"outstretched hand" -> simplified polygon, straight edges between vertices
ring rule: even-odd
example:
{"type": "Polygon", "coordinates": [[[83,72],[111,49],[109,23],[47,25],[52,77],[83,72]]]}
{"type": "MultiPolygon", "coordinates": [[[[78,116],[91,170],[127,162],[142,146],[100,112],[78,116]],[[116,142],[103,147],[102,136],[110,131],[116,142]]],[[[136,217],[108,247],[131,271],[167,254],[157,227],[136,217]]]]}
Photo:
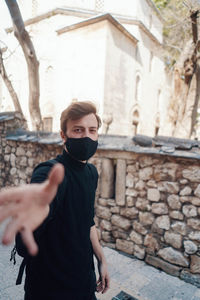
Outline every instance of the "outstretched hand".
{"type": "Polygon", "coordinates": [[[28,251],[31,255],[36,255],[38,251],[38,247],[35,241],[33,236],[33,232],[44,220],[47,216],[49,212],[49,205],[54,198],[56,194],[58,186],[62,181],[64,176],[64,167],[58,163],[52,168],[50,172],[47,180],[42,183],[38,184],[28,184],[18,187],[7,188],[0,191],[0,223],[6,219],[10,217],[12,218],[5,229],[2,240],[2,243],[6,245],[10,244],[14,239],[17,232],[20,232],[24,243],[27,247],[28,251]]]}

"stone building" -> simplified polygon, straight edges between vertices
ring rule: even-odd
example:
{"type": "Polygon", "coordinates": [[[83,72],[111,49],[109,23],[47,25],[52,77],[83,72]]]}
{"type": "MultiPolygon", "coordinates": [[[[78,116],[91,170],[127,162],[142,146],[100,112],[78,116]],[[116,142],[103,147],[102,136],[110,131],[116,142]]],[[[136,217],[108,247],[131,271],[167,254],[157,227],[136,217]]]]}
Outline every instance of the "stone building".
{"type": "MultiPolygon", "coordinates": [[[[133,256],[186,281],[200,287],[200,157],[200,143],[196,141],[167,138],[141,139],[140,135],[133,139],[121,136],[100,135],[98,151],[91,160],[96,166],[99,174],[99,183],[97,188],[95,205],[96,213],[95,221],[102,244],[133,256]]],[[[0,119],[0,187],[28,183],[34,167],[40,162],[54,157],[62,151],[62,143],[58,133],[34,133],[23,129],[23,121],[18,113],[1,114],[0,119]]]]}
{"type": "MultiPolygon", "coordinates": [[[[139,133],[153,136],[162,131],[168,103],[168,83],[162,58],[162,19],[151,0],[64,0],[55,1],[48,1],[48,7],[45,1],[30,0],[24,1],[18,0],[19,4],[26,27],[33,41],[40,66],[40,81],[41,90],[40,103],[41,111],[44,122],[44,129],[50,131],[58,131],[60,112],[72,101],[91,100],[96,103],[103,121],[102,133],[126,135],[132,135],[139,133]]],[[[23,55],[17,41],[13,36],[12,28],[6,28],[8,43],[13,54],[5,62],[8,74],[12,74],[11,78],[18,94],[26,117],[31,130],[28,106],[28,92],[27,71],[23,55]]],[[[0,82],[0,111],[13,111],[13,105],[4,85],[0,82]]],[[[9,55],[8,50],[4,53],[5,57],[9,55]]]]}

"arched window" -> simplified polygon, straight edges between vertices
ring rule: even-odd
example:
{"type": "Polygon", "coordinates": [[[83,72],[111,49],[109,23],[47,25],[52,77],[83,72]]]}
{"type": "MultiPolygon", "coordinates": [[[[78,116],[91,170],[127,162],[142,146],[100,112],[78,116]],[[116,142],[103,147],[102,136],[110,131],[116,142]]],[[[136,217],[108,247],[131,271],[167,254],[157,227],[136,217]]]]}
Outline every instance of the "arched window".
{"type": "Polygon", "coordinates": [[[133,134],[136,135],[138,130],[139,118],[139,113],[137,109],[135,111],[134,109],[133,116],[133,121],[132,122],[134,130],[133,134]]]}
{"type": "Polygon", "coordinates": [[[158,113],[156,114],[155,123],[155,136],[157,136],[159,132],[160,126],[160,114],[158,113]]]}

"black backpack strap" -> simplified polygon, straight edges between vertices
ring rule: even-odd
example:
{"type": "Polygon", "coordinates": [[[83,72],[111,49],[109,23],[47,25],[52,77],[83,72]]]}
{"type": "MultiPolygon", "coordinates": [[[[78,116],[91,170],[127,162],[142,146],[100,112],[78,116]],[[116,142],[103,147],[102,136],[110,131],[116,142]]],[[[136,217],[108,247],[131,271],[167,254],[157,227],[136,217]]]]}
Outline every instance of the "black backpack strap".
{"type": "Polygon", "coordinates": [[[20,266],[16,282],[16,285],[20,285],[22,283],[22,279],[25,267],[27,263],[27,261],[29,257],[30,256],[28,256],[24,258],[20,266]]]}

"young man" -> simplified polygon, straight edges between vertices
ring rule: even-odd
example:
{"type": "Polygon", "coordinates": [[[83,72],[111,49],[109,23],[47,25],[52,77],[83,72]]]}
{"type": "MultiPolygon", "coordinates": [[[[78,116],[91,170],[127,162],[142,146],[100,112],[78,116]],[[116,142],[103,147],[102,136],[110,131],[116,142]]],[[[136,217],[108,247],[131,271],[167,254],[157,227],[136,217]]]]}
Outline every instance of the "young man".
{"type": "Polygon", "coordinates": [[[4,208],[0,214],[0,221],[11,215],[13,217],[5,233],[3,243],[9,243],[16,231],[20,231],[24,242],[28,247],[30,254],[36,254],[37,248],[31,233],[37,226],[41,224],[34,234],[39,247],[39,253],[28,260],[26,268],[25,295],[25,300],[41,300],[45,299],[52,300],[62,299],[77,300],[95,300],[95,290],[105,293],[109,286],[109,277],[105,258],[99,242],[97,232],[93,221],[95,192],[97,185],[98,175],[95,167],[86,161],[96,152],[98,141],[98,129],[101,123],[94,105],[88,102],[77,102],[72,104],[61,114],[61,136],[64,143],[63,154],[56,157],[57,162],[61,164],[51,168],[48,162],[40,164],[35,170],[31,180],[32,184],[24,187],[8,190],[0,194],[0,204],[4,202],[4,208]],[[99,279],[97,285],[94,271],[93,252],[98,260],[99,279]],[[31,201],[24,200],[23,196],[32,197],[31,201]],[[62,181],[60,185],[56,194],[57,185],[62,181]],[[53,202],[49,206],[49,203],[54,196],[53,202]],[[63,166],[65,175],[63,182],[63,166]],[[25,217],[26,211],[29,218],[25,217]]]}

